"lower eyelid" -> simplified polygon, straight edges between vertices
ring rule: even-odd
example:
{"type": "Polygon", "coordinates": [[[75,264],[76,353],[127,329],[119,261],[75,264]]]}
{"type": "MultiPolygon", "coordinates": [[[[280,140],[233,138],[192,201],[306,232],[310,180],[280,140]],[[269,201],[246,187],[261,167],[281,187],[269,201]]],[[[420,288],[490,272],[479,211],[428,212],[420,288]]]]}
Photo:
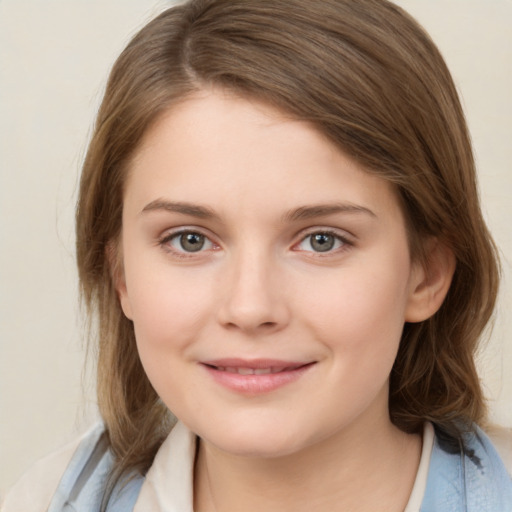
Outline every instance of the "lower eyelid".
{"type": "MultiPolygon", "coordinates": [[[[167,251],[183,257],[192,257],[213,249],[217,250],[221,247],[211,237],[199,230],[195,229],[179,229],[179,230],[167,233],[157,239],[157,244],[167,251]],[[203,247],[196,252],[192,251],[181,250],[172,246],[170,242],[182,235],[187,233],[200,235],[204,237],[207,247],[203,247]]],[[[328,229],[317,229],[302,236],[299,242],[295,243],[291,248],[299,251],[298,247],[310,237],[316,234],[324,234],[333,236],[339,246],[328,250],[324,252],[320,251],[302,249],[303,252],[310,252],[320,256],[324,255],[327,256],[351,247],[355,244],[349,237],[328,229]]]]}
{"type": "MultiPolygon", "coordinates": [[[[354,245],[352,241],[348,237],[336,232],[328,230],[323,230],[319,229],[319,230],[312,231],[302,236],[299,242],[294,245],[294,248],[301,244],[314,235],[319,234],[323,234],[333,236],[336,240],[339,243],[343,246],[350,246],[354,245]]],[[[337,249],[335,249],[325,252],[333,252],[337,249]]],[[[314,252],[316,251],[311,251],[314,252]]]]}
{"type": "Polygon", "coordinates": [[[168,233],[158,238],[157,242],[159,246],[160,246],[168,251],[171,251],[178,254],[188,254],[193,255],[199,253],[204,252],[204,249],[202,248],[195,253],[192,251],[182,251],[172,246],[172,242],[177,238],[185,234],[197,234],[205,238],[205,243],[208,244],[207,250],[218,247],[216,243],[207,235],[198,230],[192,229],[181,229],[176,231],[168,233]]]}

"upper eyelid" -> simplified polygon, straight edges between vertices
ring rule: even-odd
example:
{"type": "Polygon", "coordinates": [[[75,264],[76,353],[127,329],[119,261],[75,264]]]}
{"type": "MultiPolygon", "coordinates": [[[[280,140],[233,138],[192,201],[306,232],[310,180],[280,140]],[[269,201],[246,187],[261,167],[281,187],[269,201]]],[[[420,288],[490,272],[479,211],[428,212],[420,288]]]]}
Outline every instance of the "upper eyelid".
{"type": "Polygon", "coordinates": [[[200,229],[188,228],[174,228],[176,229],[164,230],[162,235],[157,238],[156,243],[159,248],[173,257],[183,261],[188,260],[193,261],[205,256],[208,251],[217,251],[220,245],[214,241],[211,237],[203,233],[200,229]],[[194,233],[205,237],[211,245],[211,247],[204,249],[202,248],[197,251],[191,251],[181,250],[173,246],[173,240],[181,235],[186,233],[194,233]]]}
{"type": "MultiPolygon", "coordinates": [[[[299,230],[301,231],[293,236],[293,246],[303,241],[308,237],[316,233],[325,233],[330,234],[350,244],[355,242],[357,236],[345,229],[331,227],[331,226],[313,226],[299,230]]],[[[158,243],[162,243],[184,233],[198,233],[205,237],[212,243],[217,246],[221,246],[217,236],[208,229],[203,227],[191,225],[187,226],[181,226],[173,228],[169,228],[162,231],[162,234],[158,236],[158,243]]]]}
{"type": "Polygon", "coordinates": [[[314,226],[316,227],[307,228],[301,231],[298,235],[301,241],[315,233],[323,233],[330,234],[345,240],[350,241],[355,241],[358,237],[346,229],[322,226],[314,226]]]}
{"type": "MultiPolygon", "coordinates": [[[[169,247],[171,241],[185,233],[195,233],[205,237],[212,245],[214,250],[218,249],[221,245],[214,239],[216,238],[204,232],[205,230],[200,228],[194,227],[181,227],[177,228],[171,228],[164,230],[162,234],[157,237],[156,241],[157,245],[169,251],[177,253],[181,252],[174,248],[169,247]]],[[[202,253],[205,251],[201,250],[196,253],[190,253],[191,255],[196,254],[202,253]]],[[[189,253],[183,252],[184,255],[189,253]]]]}
{"type": "MultiPolygon", "coordinates": [[[[316,257],[328,257],[355,246],[356,244],[357,237],[351,233],[345,230],[337,228],[315,226],[317,227],[307,228],[300,233],[298,240],[291,245],[291,250],[293,251],[311,236],[315,234],[326,234],[331,235],[338,239],[342,246],[339,248],[334,250],[330,250],[323,253],[313,251],[316,257]]],[[[308,253],[312,251],[304,251],[308,253]]]]}
{"type": "Polygon", "coordinates": [[[215,237],[210,231],[204,228],[199,227],[195,226],[182,226],[174,228],[168,228],[162,231],[162,234],[158,236],[159,240],[169,239],[184,233],[196,233],[206,237],[213,242],[215,237]]]}

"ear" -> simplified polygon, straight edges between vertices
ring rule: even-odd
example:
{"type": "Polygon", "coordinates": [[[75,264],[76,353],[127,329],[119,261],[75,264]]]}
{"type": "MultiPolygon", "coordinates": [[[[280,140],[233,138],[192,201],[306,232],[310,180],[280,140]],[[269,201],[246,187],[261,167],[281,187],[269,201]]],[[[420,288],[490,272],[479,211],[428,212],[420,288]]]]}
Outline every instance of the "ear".
{"type": "Polygon", "coordinates": [[[413,323],[426,320],[435,314],[441,306],[447,294],[451,284],[456,265],[456,260],[452,250],[435,239],[430,239],[426,245],[426,252],[424,261],[415,261],[411,272],[410,291],[409,299],[405,313],[405,321],[413,323]]]}
{"type": "Polygon", "coordinates": [[[112,240],[107,244],[106,251],[106,255],[109,267],[111,278],[119,301],[122,309],[125,315],[128,319],[132,320],[131,311],[131,307],[128,295],[124,270],[121,244],[120,240],[116,241],[112,240]]]}

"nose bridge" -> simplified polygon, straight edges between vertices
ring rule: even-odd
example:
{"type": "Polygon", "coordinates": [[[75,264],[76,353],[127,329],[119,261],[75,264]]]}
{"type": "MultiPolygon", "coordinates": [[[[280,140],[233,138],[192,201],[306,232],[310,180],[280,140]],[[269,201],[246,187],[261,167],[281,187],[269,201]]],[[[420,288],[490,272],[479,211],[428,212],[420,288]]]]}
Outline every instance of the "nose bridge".
{"type": "Polygon", "coordinates": [[[224,299],[220,305],[219,318],[224,325],[231,327],[236,327],[244,331],[278,329],[287,323],[287,308],[284,295],[280,285],[279,275],[280,271],[277,260],[268,249],[258,244],[253,243],[243,245],[231,255],[226,275],[224,299]]]}

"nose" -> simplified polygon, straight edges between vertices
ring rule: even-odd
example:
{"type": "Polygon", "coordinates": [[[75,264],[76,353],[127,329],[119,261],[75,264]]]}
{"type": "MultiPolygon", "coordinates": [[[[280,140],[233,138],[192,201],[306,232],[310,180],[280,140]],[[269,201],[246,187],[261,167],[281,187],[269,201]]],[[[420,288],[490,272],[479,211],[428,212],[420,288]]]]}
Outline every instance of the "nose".
{"type": "Polygon", "coordinates": [[[248,250],[232,258],[228,269],[224,274],[222,299],[218,307],[218,320],[226,328],[239,330],[251,335],[256,335],[275,332],[284,328],[289,322],[290,317],[282,274],[278,265],[263,254],[248,250]]]}

